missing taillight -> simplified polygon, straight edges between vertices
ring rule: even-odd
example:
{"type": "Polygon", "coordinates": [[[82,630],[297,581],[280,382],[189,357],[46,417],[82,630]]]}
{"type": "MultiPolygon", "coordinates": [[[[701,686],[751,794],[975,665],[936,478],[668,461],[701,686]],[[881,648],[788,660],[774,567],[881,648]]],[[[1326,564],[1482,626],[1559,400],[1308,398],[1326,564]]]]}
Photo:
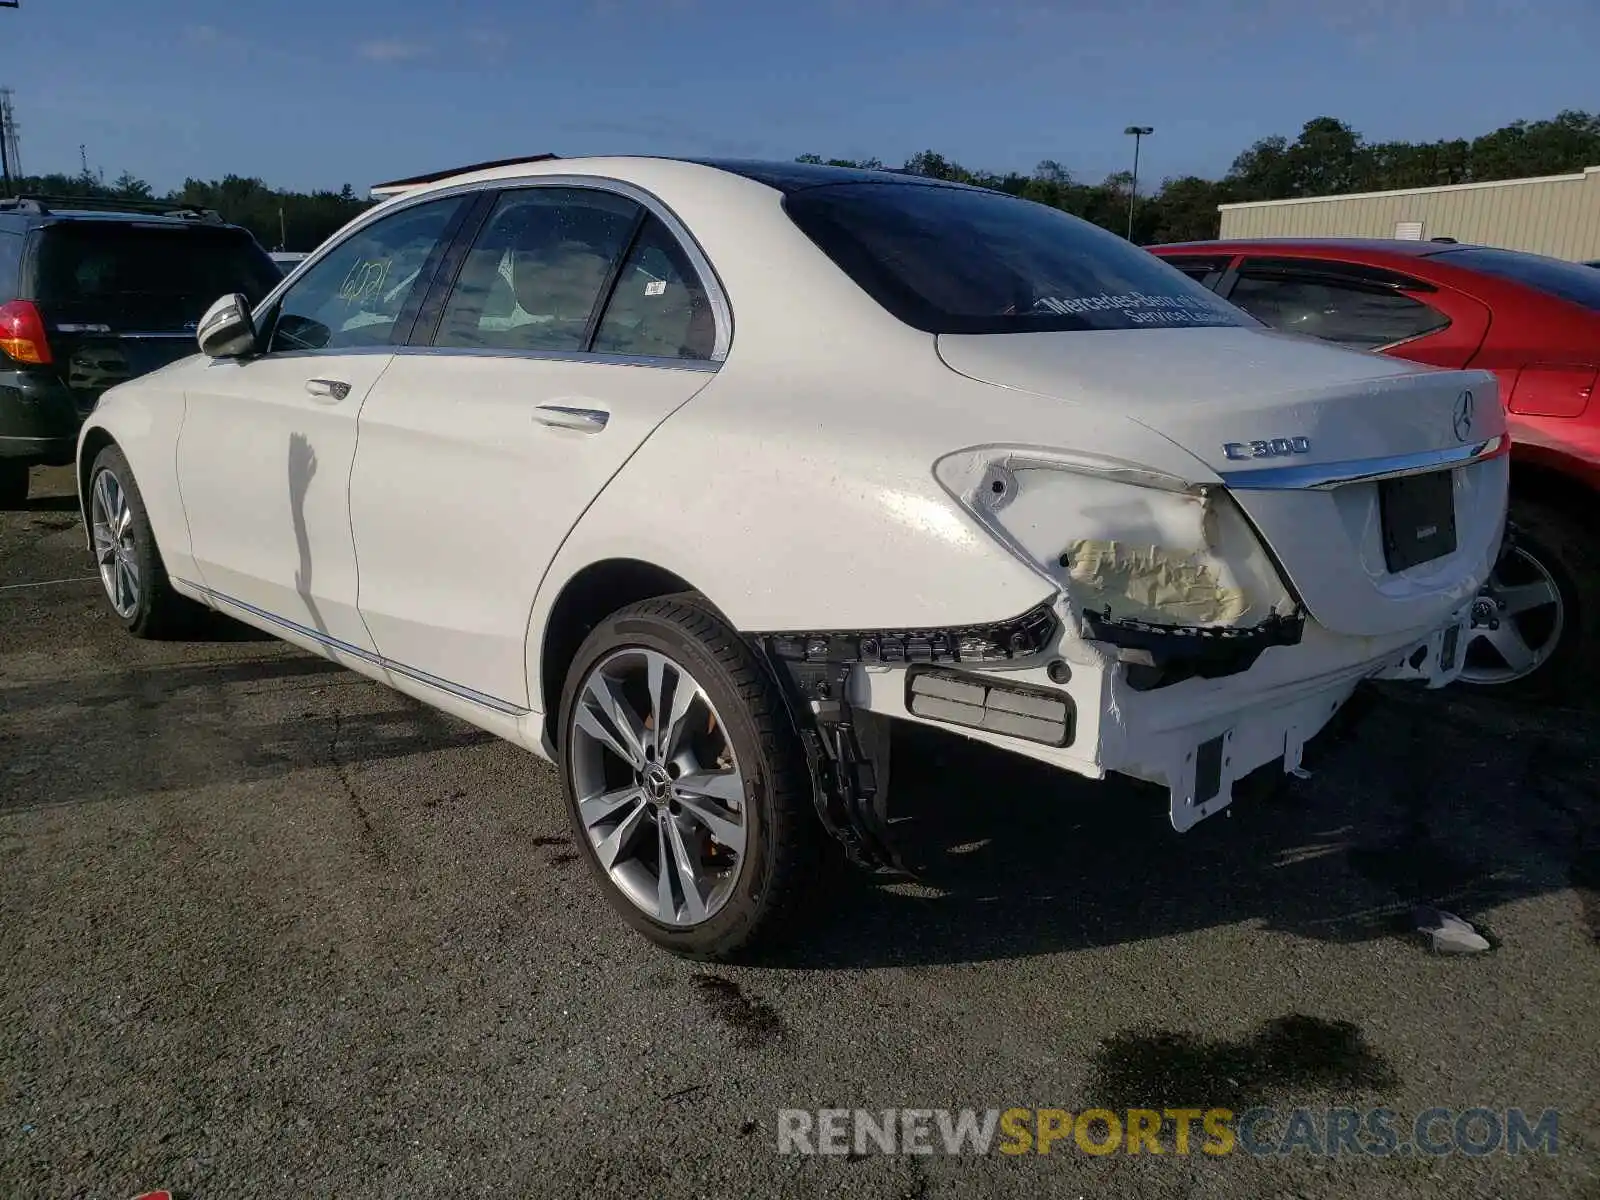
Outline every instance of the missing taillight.
{"type": "Polygon", "coordinates": [[[44,365],[53,362],[43,320],[36,306],[28,301],[17,300],[0,305],[0,351],[18,363],[44,365]]]}

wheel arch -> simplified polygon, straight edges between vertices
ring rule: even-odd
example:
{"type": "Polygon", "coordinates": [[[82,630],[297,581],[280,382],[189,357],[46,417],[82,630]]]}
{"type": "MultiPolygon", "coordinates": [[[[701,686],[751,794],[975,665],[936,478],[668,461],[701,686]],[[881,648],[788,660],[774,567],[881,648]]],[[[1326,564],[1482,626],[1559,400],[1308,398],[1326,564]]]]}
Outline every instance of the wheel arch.
{"type": "Polygon", "coordinates": [[[552,602],[538,639],[538,654],[532,666],[533,699],[539,702],[544,728],[553,745],[561,694],[574,657],[591,630],[608,616],[631,603],[663,596],[697,591],[689,581],[662,566],[637,558],[611,557],[588,563],[566,580],[552,602]]]}
{"type": "Polygon", "coordinates": [[[1513,452],[1509,492],[1513,498],[1521,497],[1553,506],[1593,504],[1598,490],[1587,479],[1545,459],[1520,456],[1513,452]]]}
{"type": "Polygon", "coordinates": [[[97,457],[107,447],[120,445],[113,434],[102,425],[93,425],[85,429],[80,440],[75,467],[77,494],[86,547],[93,551],[93,542],[88,513],[88,491],[90,483],[90,472],[97,457]]]}

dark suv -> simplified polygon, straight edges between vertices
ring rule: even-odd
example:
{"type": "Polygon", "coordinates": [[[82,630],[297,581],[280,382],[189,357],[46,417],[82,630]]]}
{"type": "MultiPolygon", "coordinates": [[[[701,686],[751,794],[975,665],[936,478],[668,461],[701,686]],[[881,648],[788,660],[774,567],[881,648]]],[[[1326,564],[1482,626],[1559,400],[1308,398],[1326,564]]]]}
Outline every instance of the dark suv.
{"type": "Polygon", "coordinates": [[[26,197],[0,200],[0,508],[15,507],[27,498],[29,466],[71,463],[81,422],[107,388],[195,352],[196,321],[219,295],[237,291],[258,302],[283,276],[249,231],[226,224],[214,213],[165,205],[26,197]]]}

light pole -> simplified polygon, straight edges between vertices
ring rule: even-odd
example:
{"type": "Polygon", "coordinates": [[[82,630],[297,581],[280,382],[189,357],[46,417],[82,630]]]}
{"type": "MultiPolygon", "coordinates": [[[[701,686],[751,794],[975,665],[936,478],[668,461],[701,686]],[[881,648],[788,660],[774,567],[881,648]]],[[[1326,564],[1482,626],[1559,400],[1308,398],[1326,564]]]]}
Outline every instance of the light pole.
{"type": "Polygon", "coordinates": [[[1125,134],[1135,137],[1135,150],[1133,163],[1132,182],[1130,193],[1127,237],[1130,243],[1133,239],[1134,219],[1137,197],[1139,154],[1142,138],[1154,133],[1153,127],[1132,125],[1125,128],[1125,134]]]}
{"type": "MultiPolygon", "coordinates": [[[[9,125],[7,121],[0,119],[0,180],[3,180],[4,190],[8,195],[11,190],[11,171],[7,148],[7,139],[9,131],[9,125]]],[[[0,8],[18,9],[20,0],[0,0],[0,8]]]]}

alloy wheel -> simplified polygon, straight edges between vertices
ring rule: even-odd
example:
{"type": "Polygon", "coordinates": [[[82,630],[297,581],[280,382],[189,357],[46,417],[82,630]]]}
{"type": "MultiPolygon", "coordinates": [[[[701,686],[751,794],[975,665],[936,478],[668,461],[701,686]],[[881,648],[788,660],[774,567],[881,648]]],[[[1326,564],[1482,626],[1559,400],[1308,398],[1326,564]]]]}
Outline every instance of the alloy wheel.
{"type": "Polygon", "coordinates": [[[135,615],[140,601],[140,577],[133,527],[133,516],[125,490],[111,470],[101,470],[94,479],[91,498],[91,524],[94,552],[101,580],[114,610],[125,620],[135,615]]]}
{"type": "Polygon", "coordinates": [[[613,652],[594,666],[582,683],[574,703],[568,760],[579,819],[602,869],[629,900],[654,920],[675,927],[693,927],[711,918],[728,900],[744,866],[748,829],[743,775],[719,712],[704,689],[686,668],[656,650],[633,646],[613,652]]]}
{"type": "Polygon", "coordinates": [[[1472,607],[1472,622],[1461,680],[1480,685],[1506,684],[1526,677],[1545,664],[1559,643],[1565,628],[1565,608],[1559,586],[1550,571],[1534,555],[1513,544],[1501,558],[1472,607]]]}

